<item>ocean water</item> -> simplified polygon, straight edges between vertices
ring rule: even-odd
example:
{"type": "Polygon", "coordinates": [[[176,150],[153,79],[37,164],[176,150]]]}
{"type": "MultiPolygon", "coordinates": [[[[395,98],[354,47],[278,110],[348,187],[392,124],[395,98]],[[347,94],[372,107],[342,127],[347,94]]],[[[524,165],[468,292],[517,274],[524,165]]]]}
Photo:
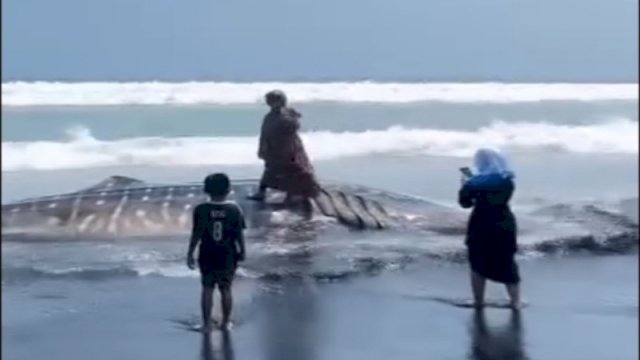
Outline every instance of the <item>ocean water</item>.
{"type": "MultiPolygon", "coordinates": [[[[530,286],[524,273],[525,292],[531,290],[532,311],[545,321],[532,326],[532,346],[542,359],[562,358],[555,350],[572,347],[551,342],[555,351],[545,352],[544,328],[553,326],[553,311],[569,316],[569,329],[598,325],[610,330],[637,322],[637,290],[637,277],[621,275],[637,271],[638,177],[638,147],[639,137],[637,84],[355,83],[28,83],[3,83],[2,132],[2,202],[6,203],[24,198],[77,190],[116,174],[157,182],[198,181],[210,172],[225,171],[233,178],[259,178],[262,166],[256,157],[259,126],[266,109],[260,99],[266,90],[278,87],[289,94],[291,105],[302,113],[302,137],[320,179],[361,185],[454,207],[461,178],[457,167],[469,165],[474,151],[482,145],[498,146],[508,153],[518,176],[513,206],[518,217],[538,224],[521,235],[522,252],[519,258],[539,282],[530,286]],[[593,318],[610,308],[624,319],[611,322],[570,317],[565,309],[584,309],[593,318]],[[585,293],[592,264],[608,283],[599,296],[591,297],[585,293]],[[582,236],[591,236],[594,242],[575,241],[582,236]],[[555,306],[547,297],[560,296],[555,306]],[[628,246],[617,246],[621,235],[628,246]]],[[[184,267],[185,238],[152,242],[2,243],[3,296],[3,354],[12,359],[30,358],[38,354],[33,345],[55,350],[56,358],[84,358],[85,353],[68,345],[71,338],[51,333],[59,324],[72,321],[66,331],[113,331],[119,326],[108,318],[115,315],[131,334],[140,334],[154,317],[183,319],[197,313],[197,274],[184,267]],[[140,296],[150,302],[153,293],[169,305],[144,307],[142,299],[128,303],[118,294],[136,292],[138,286],[148,293],[140,296]],[[168,286],[194,293],[172,295],[163,289],[168,286]],[[125,313],[141,315],[137,325],[126,320],[125,313]],[[105,323],[104,329],[90,321],[93,315],[105,323]],[[21,305],[26,311],[11,311],[21,305]]],[[[449,293],[443,289],[454,278],[466,287],[464,262],[449,253],[462,250],[463,235],[448,236],[444,241],[432,241],[421,233],[358,233],[335,231],[308,239],[248,239],[249,258],[239,272],[239,336],[251,339],[263,326],[252,322],[254,303],[270,304],[267,293],[294,291],[287,299],[299,306],[296,292],[329,280],[340,283],[367,275],[379,280],[341,290],[322,287],[333,305],[341,304],[357,312],[361,286],[383,290],[382,299],[398,296],[397,283],[412,292],[421,275],[406,270],[407,265],[443,274],[433,276],[435,296],[469,296],[463,291],[449,293]],[[304,286],[287,288],[290,279],[302,279],[304,286]]],[[[335,329],[325,324],[320,327],[325,335],[308,337],[335,345],[333,351],[308,350],[297,358],[359,358],[376,355],[349,348],[339,337],[326,335],[335,329]]],[[[121,345],[103,358],[175,358],[179,352],[172,347],[146,353],[116,336],[110,339],[121,345]]],[[[600,338],[616,360],[637,357],[637,347],[626,336],[622,342],[600,338]]],[[[241,350],[255,358],[288,358],[272,348],[260,356],[255,344],[241,350]]],[[[424,358],[425,350],[404,339],[406,358],[424,358]]],[[[451,358],[454,345],[435,350],[436,358],[451,358]]],[[[602,359],[599,354],[583,350],[569,358],[602,359]]],[[[375,306],[390,307],[393,300],[380,300],[380,305],[369,304],[367,316],[375,315],[375,306]]],[[[598,332],[580,331],[583,341],[607,335],[598,332]]],[[[102,343],[89,335],[89,348],[99,349],[102,343]]],[[[297,331],[282,318],[273,321],[297,331]]],[[[427,314],[439,311],[429,304],[427,314]]],[[[444,333],[459,334],[453,327],[444,333]]],[[[153,343],[149,335],[142,343],[153,343]]]]}

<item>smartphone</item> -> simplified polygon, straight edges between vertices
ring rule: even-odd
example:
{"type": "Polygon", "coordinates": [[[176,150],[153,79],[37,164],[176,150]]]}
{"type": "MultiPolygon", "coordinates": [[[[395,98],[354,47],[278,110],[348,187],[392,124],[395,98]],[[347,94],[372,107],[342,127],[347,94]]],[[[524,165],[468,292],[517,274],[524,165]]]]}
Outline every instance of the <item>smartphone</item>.
{"type": "Polygon", "coordinates": [[[473,176],[473,173],[472,173],[470,168],[468,167],[463,167],[459,168],[460,171],[465,177],[469,178],[473,176]]]}

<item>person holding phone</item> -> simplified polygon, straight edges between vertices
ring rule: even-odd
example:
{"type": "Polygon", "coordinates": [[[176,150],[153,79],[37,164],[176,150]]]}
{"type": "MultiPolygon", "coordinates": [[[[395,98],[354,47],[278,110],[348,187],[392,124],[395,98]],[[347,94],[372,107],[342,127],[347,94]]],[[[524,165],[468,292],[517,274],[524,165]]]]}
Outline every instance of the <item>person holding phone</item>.
{"type": "Polygon", "coordinates": [[[473,208],[468,224],[466,243],[471,271],[471,282],[474,299],[474,304],[478,309],[484,305],[484,294],[486,279],[505,284],[511,301],[511,307],[518,310],[521,306],[519,288],[520,279],[519,270],[514,256],[517,250],[517,224],[516,219],[510,208],[509,203],[515,189],[514,179],[515,175],[503,154],[496,149],[482,148],[477,151],[474,157],[474,167],[477,173],[471,173],[470,168],[460,168],[464,175],[463,183],[458,196],[458,202],[464,208],[473,208]]]}

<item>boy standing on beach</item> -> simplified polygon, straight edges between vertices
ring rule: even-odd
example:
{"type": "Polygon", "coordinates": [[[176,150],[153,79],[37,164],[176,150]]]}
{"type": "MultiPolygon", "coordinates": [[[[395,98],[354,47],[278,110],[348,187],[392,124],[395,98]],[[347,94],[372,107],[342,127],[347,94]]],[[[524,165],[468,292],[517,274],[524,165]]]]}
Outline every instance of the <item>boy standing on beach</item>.
{"type": "Polygon", "coordinates": [[[210,196],[210,201],[198,205],[193,211],[193,227],[187,257],[187,266],[194,271],[195,267],[194,250],[199,243],[199,250],[198,263],[201,274],[202,291],[201,296],[201,307],[203,323],[203,332],[211,331],[211,315],[213,303],[213,291],[217,284],[221,296],[222,310],[222,320],[220,326],[223,330],[228,329],[230,324],[229,320],[232,308],[232,298],[231,287],[238,262],[245,259],[245,250],[243,232],[245,228],[245,222],[241,209],[234,203],[226,200],[230,190],[230,181],[226,174],[217,173],[207,176],[204,181],[204,191],[210,196]]]}

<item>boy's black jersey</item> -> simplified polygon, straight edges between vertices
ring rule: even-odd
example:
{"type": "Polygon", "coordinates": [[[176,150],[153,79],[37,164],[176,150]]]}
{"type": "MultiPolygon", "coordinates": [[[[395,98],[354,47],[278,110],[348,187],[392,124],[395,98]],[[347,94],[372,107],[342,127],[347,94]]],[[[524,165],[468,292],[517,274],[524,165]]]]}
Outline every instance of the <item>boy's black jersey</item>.
{"type": "Polygon", "coordinates": [[[242,231],[246,228],[244,217],[241,210],[238,205],[232,202],[207,202],[199,205],[194,209],[193,216],[193,233],[200,241],[199,260],[207,263],[211,266],[222,269],[234,264],[237,257],[237,241],[242,231]]]}

